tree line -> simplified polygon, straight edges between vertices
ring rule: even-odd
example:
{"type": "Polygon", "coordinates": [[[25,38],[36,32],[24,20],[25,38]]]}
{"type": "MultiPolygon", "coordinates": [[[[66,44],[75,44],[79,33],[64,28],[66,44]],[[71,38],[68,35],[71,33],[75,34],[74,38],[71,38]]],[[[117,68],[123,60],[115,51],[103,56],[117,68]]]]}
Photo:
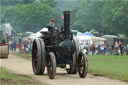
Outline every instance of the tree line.
{"type": "Polygon", "coordinates": [[[70,2],[66,0],[61,0],[64,2],[60,3],[62,1],[60,0],[0,0],[1,2],[1,6],[0,4],[1,9],[1,13],[0,20],[1,18],[1,23],[10,22],[15,29],[20,32],[21,31],[31,31],[35,32],[46,26],[49,22],[51,18],[54,18],[57,26],[58,24],[59,26],[63,25],[62,15],[63,15],[61,8],[73,11],[72,12],[71,15],[71,25],[72,29],[76,29],[83,32],[93,30],[99,31],[101,33],[116,33],[127,34],[128,36],[128,25],[127,27],[128,19],[128,10],[127,6],[128,4],[128,0],[72,0],[72,2],[70,3],[79,2],[75,5],[76,4],[69,4],[69,6],[62,7],[58,6],[60,9],[57,8],[58,3],[60,4],[64,4],[64,3],[68,4],[70,2]]]}

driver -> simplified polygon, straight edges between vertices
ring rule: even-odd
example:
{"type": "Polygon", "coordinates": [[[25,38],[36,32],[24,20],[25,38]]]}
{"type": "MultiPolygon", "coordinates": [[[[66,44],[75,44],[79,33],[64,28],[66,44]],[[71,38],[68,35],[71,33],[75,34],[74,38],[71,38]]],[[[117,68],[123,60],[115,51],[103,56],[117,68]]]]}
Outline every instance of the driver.
{"type": "Polygon", "coordinates": [[[54,25],[55,27],[54,23],[54,19],[51,19],[51,20],[47,27],[48,27],[49,32],[50,31],[54,30],[54,25]]]}

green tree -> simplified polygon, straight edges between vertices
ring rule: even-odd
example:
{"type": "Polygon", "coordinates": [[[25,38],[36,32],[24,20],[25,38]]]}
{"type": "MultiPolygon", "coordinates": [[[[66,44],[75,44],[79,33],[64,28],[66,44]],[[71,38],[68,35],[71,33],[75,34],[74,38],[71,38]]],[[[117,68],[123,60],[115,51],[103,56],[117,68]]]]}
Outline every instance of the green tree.
{"type": "Polygon", "coordinates": [[[34,2],[36,0],[0,0],[0,5],[5,6],[13,5],[22,4],[29,4],[34,2]]]}
{"type": "Polygon", "coordinates": [[[40,2],[39,3],[47,4],[52,7],[54,7],[57,1],[55,0],[36,0],[40,2]]]}
{"type": "Polygon", "coordinates": [[[5,17],[7,18],[7,22],[11,22],[12,26],[19,31],[24,31],[24,30],[28,31],[32,31],[35,32],[39,30],[43,27],[46,26],[52,16],[52,9],[53,8],[49,7],[50,6],[46,4],[32,3],[34,4],[26,5],[20,5],[14,6],[10,8],[6,11],[5,17]]]}
{"type": "Polygon", "coordinates": [[[80,6],[80,7],[77,13],[76,14],[77,20],[74,24],[75,26],[79,26],[81,29],[79,30],[86,31],[91,30],[104,31],[102,30],[101,19],[101,11],[103,4],[103,2],[99,0],[92,1],[82,0],[80,6]]]}
{"type": "Polygon", "coordinates": [[[105,28],[112,32],[126,34],[128,35],[128,28],[127,24],[128,20],[128,14],[127,16],[128,12],[127,8],[128,2],[128,1],[124,0],[126,1],[120,0],[116,1],[112,0],[114,1],[110,1],[108,2],[106,1],[103,8],[102,13],[102,26],[104,26],[104,28],[105,28]]]}

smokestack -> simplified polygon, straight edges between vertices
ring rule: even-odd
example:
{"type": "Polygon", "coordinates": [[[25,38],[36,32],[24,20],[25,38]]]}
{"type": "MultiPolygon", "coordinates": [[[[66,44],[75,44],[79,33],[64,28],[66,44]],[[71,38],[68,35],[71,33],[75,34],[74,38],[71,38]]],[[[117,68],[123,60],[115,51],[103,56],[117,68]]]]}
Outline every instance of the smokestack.
{"type": "Polygon", "coordinates": [[[70,11],[64,11],[64,30],[66,38],[65,36],[65,38],[68,39],[69,39],[70,29],[70,11]]]}

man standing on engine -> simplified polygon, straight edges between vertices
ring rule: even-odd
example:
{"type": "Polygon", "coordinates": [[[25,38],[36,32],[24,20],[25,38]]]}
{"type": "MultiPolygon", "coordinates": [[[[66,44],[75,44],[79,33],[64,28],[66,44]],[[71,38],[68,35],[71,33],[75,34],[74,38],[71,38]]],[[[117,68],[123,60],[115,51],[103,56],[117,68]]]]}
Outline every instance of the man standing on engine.
{"type": "Polygon", "coordinates": [[[51,19],[51,20],[47,27],[48,27],[48,30],[51,31],[53,30],[55,26],[54,23],[54,19],[51,19]]]}

